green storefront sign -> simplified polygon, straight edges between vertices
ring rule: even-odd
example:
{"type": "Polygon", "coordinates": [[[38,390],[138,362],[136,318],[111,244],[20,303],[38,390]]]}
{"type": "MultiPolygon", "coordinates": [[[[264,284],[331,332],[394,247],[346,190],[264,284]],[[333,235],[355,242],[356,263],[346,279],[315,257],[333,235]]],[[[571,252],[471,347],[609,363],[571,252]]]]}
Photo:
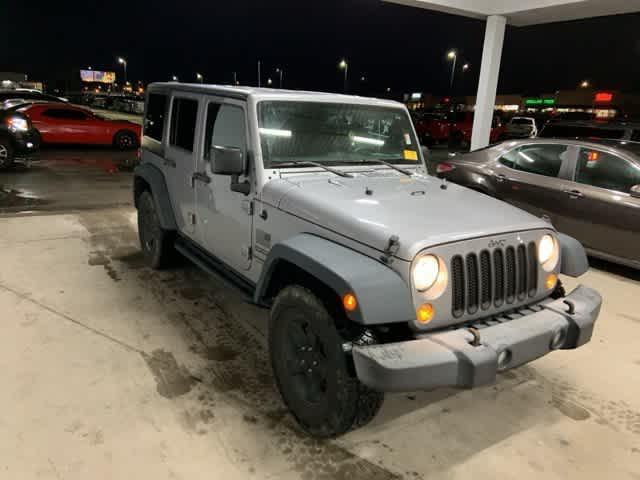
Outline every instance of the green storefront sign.
{"type": "Polygon", "coordinates": [[[525,106],[551,106],[555,105],[555,99],[553,98],[526,98],[524,104],[525,102],[525,106]]]}

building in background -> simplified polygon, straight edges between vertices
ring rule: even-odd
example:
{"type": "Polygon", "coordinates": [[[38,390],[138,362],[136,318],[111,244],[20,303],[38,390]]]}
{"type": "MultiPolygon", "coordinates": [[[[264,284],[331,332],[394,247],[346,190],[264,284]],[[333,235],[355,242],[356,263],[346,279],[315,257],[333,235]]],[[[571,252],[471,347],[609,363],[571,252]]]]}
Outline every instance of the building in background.
{"type": "Polygon", "coordinates": [[[28,79],[28,75],[24,73],[12,72],[0,72],[0,88],[5,89],[25,88],[43,91],[44,86],[42,81],[33,81],[28,79]]]}

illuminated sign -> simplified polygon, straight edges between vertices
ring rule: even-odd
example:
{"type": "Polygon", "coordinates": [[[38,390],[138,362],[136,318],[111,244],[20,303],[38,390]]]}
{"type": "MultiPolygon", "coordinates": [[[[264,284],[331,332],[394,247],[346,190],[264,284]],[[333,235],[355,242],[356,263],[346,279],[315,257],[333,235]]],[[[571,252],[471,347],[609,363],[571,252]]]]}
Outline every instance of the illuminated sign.
{"type": "Polygon", "coordinates": [[[116,76],[115,72],[106,71],[88,70],[80,70],[80,77],[83,82],[95,82],[109,84],[113,84],[116,80],[116,76]]]}
{"type": "Polygon", "coordinates": [[[413,101],[420,100],[422,98],[422,94],[421,92],[411,93],[411,100],[413,101]]]}
{"type": "Polygon", "coordinates": [[[595,102],[604,103],[611,102],[613,98],[613,94],[609,92],[597,92],[595,95],[595,102]]]}
{"type": "Polygon", "coordinates": [[[554,106],[555,104],[555,99],[553,98],[526,98],[524,102],[526,106],[554,106]]]}

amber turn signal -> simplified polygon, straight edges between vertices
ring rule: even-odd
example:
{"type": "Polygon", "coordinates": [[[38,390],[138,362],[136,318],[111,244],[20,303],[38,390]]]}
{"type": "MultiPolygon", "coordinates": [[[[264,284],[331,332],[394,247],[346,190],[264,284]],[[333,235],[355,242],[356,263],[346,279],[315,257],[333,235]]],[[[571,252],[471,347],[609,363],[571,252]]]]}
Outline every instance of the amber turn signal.
{"type": "Polygon", "coordinates": [[[419,323],[426,324],[430,322],[433,318],[435,312],[433,306],[430,304],[422,304],[417,311],[417,319],[419,323]]]}
{"type": "Polygon", "coordinates": [[[346,311],[351,312],[355,311],[358,305],[357,300],[354,294],[350,293],[348,293],[343,296],[343,306],[346,311]]]}
{"type": "Polygon", "coordinates": [[[549,290],[555,287],[555,286],[557,282],[557,275],[556,275],[552,273],[548,275],[545,281],[545,287],[549,290]]]}

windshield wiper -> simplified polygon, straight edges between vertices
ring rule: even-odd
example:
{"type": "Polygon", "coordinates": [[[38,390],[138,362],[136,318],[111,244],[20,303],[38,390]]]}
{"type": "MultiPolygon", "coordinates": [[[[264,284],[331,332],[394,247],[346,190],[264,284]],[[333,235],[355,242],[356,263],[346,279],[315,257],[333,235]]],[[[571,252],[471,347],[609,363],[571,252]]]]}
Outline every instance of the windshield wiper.
{"type": "Polygon", "coordinates": [[[410,171],[383,160],[379,159],[368,159],[364,160],[359,160],[360,163],[375,163],[385,165],[391,168],[408,176],[412,176],[414,173],[410,171]]]}
{"type": "Polygon", "coordinates": [[[318,162],[308,161],[290,161],[288,162],[278,163],[272,166],[276,168],[283,166],[291,165],[296,166],[314,166],[318,167],[342,177],[353,178],[353,175],[334,168],[329,167],[323,164],[318,162]]]}

